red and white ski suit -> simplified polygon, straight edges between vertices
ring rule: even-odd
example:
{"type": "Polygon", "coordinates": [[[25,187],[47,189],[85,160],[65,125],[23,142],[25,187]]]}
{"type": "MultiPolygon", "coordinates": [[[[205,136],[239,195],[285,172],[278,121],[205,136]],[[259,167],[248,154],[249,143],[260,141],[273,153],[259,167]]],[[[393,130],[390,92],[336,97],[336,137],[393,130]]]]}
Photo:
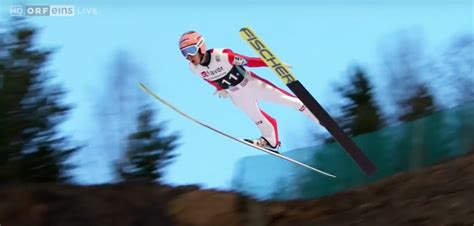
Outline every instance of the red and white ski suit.
{"type": "Polygon", "coordinates": [[[256,58],[244,56],[233,52],[229,49],[209,49],[201,64],[195,66],[191,61],[189,65],[192,72],[211,84],[218,90],[223,90],[227,91],[233,103],[250,117],[260,130],[263,137],[269,142],[271,146],[275,146],[279,143],[277,124],[276,120],[259,108],[258,102],[262,100],[288,106],[304,113],[314,121],[320,123],[297,97],[277,87],[273,84],[250,71],[245,69],[244,66],[251,67],[260,67],[267,66],[261,58],[256,58]]]}

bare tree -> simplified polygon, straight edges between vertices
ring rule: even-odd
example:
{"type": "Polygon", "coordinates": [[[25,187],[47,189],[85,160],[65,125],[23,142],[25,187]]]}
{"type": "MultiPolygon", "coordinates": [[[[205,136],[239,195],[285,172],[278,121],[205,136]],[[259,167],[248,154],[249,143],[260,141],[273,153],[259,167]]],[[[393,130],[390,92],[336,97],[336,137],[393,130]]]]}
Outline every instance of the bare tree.
{"type": "Polygon", "coordinates": [[[388,94],[389,100],[395,107],[394,117],[398,121],[410,121],[436,111],[436,103],[430,87],[424,80],[426,79],[426,72],[429,62],[423,51],[423,40],[420,32],[410,30],[408,31],[402,31],[397,34],[395,39],[389,41],[381,45],[383,66],[385,70],[383,74],[386,82],[386,91],[388,94]]]}
{"type": "Polygon", "coordinates": [[[448,106],[454,106],[474,100],[474,34],[467,33],[454,38],[447,48],[443,53],[434,68],[434,73],[438,76],[439,86],[446,90],[447,90],[444,100],[448,106]]]}
{"type": "Polygon", "coordinates": [[[137,83],[145,81],[145,74],[141,68],[131,55],[125,51],[118,51],[115,55],[112,60],[110,67],[110,73],[106,79],[104,88],[101,97],[97,99],[96,108],[97,127],[99,131],[96,137],[99,143],[100,151],[113,166],[120,159],[124,158],[124,154],[126,147],[127,137],[134,132],[137,117],[139,113],[140,107],[145,105],[147,101],[145,96],[139,89],[137,83]]]}
{"type": "MultiPolygon", "coordinates": [[[[386,82],[386,90],[389,102],[391,103],[393,112],[391,117],[393,121],[404,122],[411,121],[433,113],[438,109],[432,90],[432,89],[425,80],[430,79],[427,70],[430,63],[429,58],[424,54],[423,39],[420,31],[412,30],[401,31],[396,35],[394,39],[386,40],[387,42],[382,44],[381,48],[382,52],[382,59],[384,70],[382,74],[386,82]]],[[[423,157],[425,151],[423,147],[424,140],[425,126],[422,121],[416,120],[411,131],[405,131],[410,134],[410,140],[404,140],[411,143],[411,149],[410,156],[408,156],[410,169],[416,169],[422,166],[424,161],[423,157]]],[[[401,153],[396,152],[393,157],[395,162],[404,163],[405,156],[397,156],[401,153]]],[[[397,138],[406,136],[402,134],[398,134],[393,138],[395,143],[397,138]]]]}

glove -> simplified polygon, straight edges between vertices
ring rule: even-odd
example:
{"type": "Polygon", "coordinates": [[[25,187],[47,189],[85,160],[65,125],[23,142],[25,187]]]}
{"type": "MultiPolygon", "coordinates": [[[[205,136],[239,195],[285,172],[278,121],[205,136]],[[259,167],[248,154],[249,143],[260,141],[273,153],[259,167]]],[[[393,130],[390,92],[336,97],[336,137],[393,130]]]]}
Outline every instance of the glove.
{"type": "Polygon", "coordinates": [[[219,98],[227,98],[229,95],[227,91],[223,89],[221,90],[216,90],[213,95],[216,95],[217,94],[219,98]]]}

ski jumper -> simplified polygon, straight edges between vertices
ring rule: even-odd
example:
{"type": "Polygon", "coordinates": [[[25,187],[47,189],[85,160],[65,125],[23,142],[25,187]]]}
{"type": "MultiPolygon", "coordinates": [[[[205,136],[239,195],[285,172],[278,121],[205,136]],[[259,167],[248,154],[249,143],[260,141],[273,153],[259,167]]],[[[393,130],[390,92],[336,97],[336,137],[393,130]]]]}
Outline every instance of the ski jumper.
{"type": "Polygon", "coordinates": [[[200,65],[189,64],[191,71],[212,85],[218,90],[223,90],[227,91],[234,105],[247,114],[260,130],[262,136],[270,145],[275,147],[279,142],[277,124],[276,120],[258,107],[259,100],[267,101],[287,106],[302,112],[315,122],[319,124],[318,120],[303,104],[297,97],[283,90],[266,80],[243,67],[262,67],[267,66],[262,59],[244,56],[233,52],[229,49],[209,49],[205,55],[205,58],[200,65]]]}

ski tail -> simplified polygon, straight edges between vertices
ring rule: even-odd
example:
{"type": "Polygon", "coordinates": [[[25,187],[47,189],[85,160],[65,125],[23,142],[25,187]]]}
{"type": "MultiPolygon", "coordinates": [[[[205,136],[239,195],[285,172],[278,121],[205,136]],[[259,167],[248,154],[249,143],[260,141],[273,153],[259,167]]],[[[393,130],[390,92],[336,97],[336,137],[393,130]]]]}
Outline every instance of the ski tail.
{"type": "Polygon", "coordinates": [[[177,108],[167,101],[160,97],[149,89],[142,83],[138,84],[142,90],[157,100],[170,108],[179,114],[192,121],[202,126],[211,130],[228,138],[241,143],[259,150],[287,161],[303,167],[323,175],[334,178],[337,177],[332,174],[323,171],[293,159],[266,149],[252,144],[248,142],[230,135],[217,129],[202,122],[183,112],[177,108]]]}
{"type": "Polygon", "coordinates": [[[245,27],[240,30],[240,35],[250,46],[265,62],[268,66],[289,88],[303,103],[328,131],[338,142],[365,174],[370,176],[376,171],[376,167],[370,160],[357,146],[351,139],[337,124],[334,120],[322,107],[316,100],[296,78],[292,73],[286,64],[283,63],[264,43],[255,33],[252,29],[245,27]]]}
{"type": "Polygon", "coordinates": [[[373,163],[352,140],[338,125],[334,120],[325,110],[304,87],[298,80],[287,85],[294,92],[296,96],[300,96],[300,98],[305,105],[318,119],[323,127],[325,127],[327,130],[349,155],[354,161],[368,176],[372,175],[376,171],[376,167],[373,163]]]}

